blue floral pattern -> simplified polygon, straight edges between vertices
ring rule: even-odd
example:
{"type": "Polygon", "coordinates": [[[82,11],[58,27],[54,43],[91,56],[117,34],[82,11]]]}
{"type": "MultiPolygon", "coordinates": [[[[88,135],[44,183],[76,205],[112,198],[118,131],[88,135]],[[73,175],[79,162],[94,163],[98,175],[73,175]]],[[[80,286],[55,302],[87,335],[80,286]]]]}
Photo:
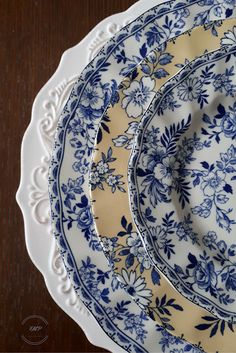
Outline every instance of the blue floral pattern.
{"type": "MultiPolygon", "coordinates": [[[[137,352],[146,352],[146,350],[140,350],[139,343],[144,344],[148,334],[146,322],[149,320],[145,313],[141,311],[134,313],[130,312],[130,300],[122,300],[122,301],[113,306],[108,306],[105,313],[111,317],[113,321],[119,320],[118,322],[122,320],[124,323],[124,330],[135,336],[137,344],[136,348],[137,352]]],[[[116,291],[120,285],[113,278],[113,285],[111,289],[107,287],[107,282],[109,282],[111,273],[113,271],[105,272],[97,268],[89,256],[82,261],[81,266],[78,270],[80,275],[81,281],[83,281],[87,287],[88,290],[96,300],[98,302],[108,304],[112,303],[109,297],[110,289],[116,291]]],[[[186,349],[192,353],[201,353],[202,351],[198,348],[186,343],[181,339],[171,335],[163,328],[155,324],[155,328],[158,333],[159,339],[158,343],[164,353],[168,348],[174,349],[175,345],[179,349],[186,349]]],[[[167,310],[168,306],[174,305],[172,302],[166,303],[166,299],[162,298],[160,310],[167,310]]],[[[121,334],[124,343],[128,343],[127,337],[121,334]]]]}
{"type": "MultiPolygon", "coordinates": [[[[173,55],[166,50],[167,46],[167,41],[164,46],[160,46],[157,50],[152,51],[148,56],[147,53],[147,44],[145,43],[140,49],[140,55],[139,59],[143,58],[139,65],[139,70],[145,75],[139,80],[135,80],[138,73],[136,68],[124,79],[118,88],[121,89],[125,97],[123,98],[121,106],[126,112],[128,118],[136,118],[141,117],[144,111],[153,97],[155,92],[154,89],[154,80],[169,76],[167,69],[168,64],[172,63],[173,55]]],[[[189,97],[193,100],[195,96],[199,101],[202,107],[207,102],[207,98],[201,90],[204,82],[210,79],[208,71],[200,80],[196,78],[183,83],[182,87],[179,87],[179,96],[184,100],[189,97]]],[[[136,132],[139,122],[131,121],[128,128],[123,135],[118,135],[113,141],[114,146],[123,148],[124,147],[129,150],[132,149],[133,142],[133,138],[136,132]]],[[[205,26],[205,30],[211,30],[214,36],[218,36],[218,27],[222,26],[222,21],[215,21],[205,26]]],[[[222,46],[227,45],[233,42],[231,39],[235,31],[235,27],[231,30],[227,31],[221,41],[222,46]]],[[[107,133],[110,133],[109,127],[110,119],[106,111],[101,120],[100,127],[105,125],[107,133]]],[[[172,110],[179,107],[171,96],[166,101],[166,110],[168,107],[172,110]]],[[[176,66],[182,68],[189,62],[186,58],[185,64],[176,64],[176,66]]],[[[97,145],[101,142],[100,133],[97,139],[97,145]]],[[[119,94],[117,90],[117,103],[119,100],[119,94]]],[[[215,74],[211,73],[213,77],[210,78],[213,80],[215,74]]],[[[186,35],[186,32],[179,37],[186,35]]]]}
{"type": "Polygon", "coordinates": [[[221,153],[220,159],[216,161],[216,166],[212,164],[210,166],[206,161],[202,162],[203,170],[192,170],[193,186],[198,186],[199,184],[204,196],[202,203],[198,206],[192,208],[192,213],[204,218],[208,218],[214,210],[216,223],[221,228],[225,229],[229,233],[232,231],[232,225],[236,223],[232,217],[232,208],[224,209],[230,199],[229,195],[233,194],[233,189],[230,183],[231,181],[236,179],[236,175],[235,163],[236,149],[232,143],[226,152],[227,153],[221,153]]]}
{"type": "Polygon", "coordinates": [[[234,113],[235,86],[232,76],[235,71],[236,47],[227,47],[195,60],[165,85],[157,96],[138,129],[130,173],[132,207],[135,214],[135,220],[146,245],[147,250],[157,267],[161,269],[185,296],[190,297],[194,294],[199,304],[226,320],[235,322],[236,260],[233,239],[229,237],[235,222],[233,215],[233,203],[236,157],[236,147],[233,142],[235,138],[232,124],[234,113]],[[161,104],[171,92],[179,107],[171,114],[166,114],[161,104]],[[220,137],[224,143],[224,152],[220,147],[220,137]],[[206,219],[206,224],[202,220],[200,227],[198,219],[206,219]],[[217,101],[226,102],[215,107],[217,101]],[[194,100],[196,105],[185,104],[194,100]],[[162,115],[167,116],[167,122],[163,121],[162,115]],[[206,99],[211,96],[211,103],[206,99]]]}
{"type": "Polygon", "coordinates": [[[113,193],[118,190],[122,192],[126,192],[122,186],[125,183],[121,180],[123,176],[114,174],[115,170],[116,169],[110,168],[110,164],[116,160],[117,159],[112,156],[113,153],[112,148],[109,148],[106,155],[102,152],[102,157],[100,161],[97,163],[93,163],[91,169],[90,177],[90,181],[91,189],[93,190],[97,188],[97,187],[101,189],[102,190],[104,190],[104,184],[110,188],[112,192],[113,193]]]}
{"type": "Polygon", "coordinates": [[[145,311],[154,319],[158,317],[163,326],[170,331],[173,331],[174,329],[170,322],[170,318],[175,310],[183,311],[183,308],[178,304],[174,298],[168,298],[166,294],[160,299],[157,295],[154,301],[155,305],[151,305],[151,300],[154,294],[147,286],[147,279],[145,276],[145,270],[150,270],[151,280],[154,286],[160,286],[160,276],[150,261],[148,255],[143,247],[142,242],[136,231],[133,230],[132,223],[128,223],[124,215],[121,220],[121,228],[117,236],[112,238],[102,237],[102,242],[105,254],[113,271],[128,293],[142,308],[145,311]],[[125,266],[121,273],[117,270],[116,264],[124,259],[121,258],[125,258],[125,266]],[[122,244],[119,240],[124,237],[126,238],[126,245],[122,244]],[[136,257],[138,261],[138,266],[135,262],[136,257]],[[137,268],[139,271],[140,275],[137,274],[137,268]]]}
{"type": "Polygon", "coordinates": [[[221,104],[218,105],[217,110],[217,114],[212,117],[206,114],[204,114],[203,119],[207,126],[202,128],[202,134],[203,134],[209,137],[209,139],[213,139],[219,144],[221,140],[221,136],[223,135],[224,137],[231,138],[233,141],[236,137],[236,102],[231,106],[225,107],[221,104]]]}
{"type": "Polygon", "coordinates": [[[127,116],[130,117],[136,118],[142,115],[146,106],[147,102],[154,96],[155,80],[148,76],[143,76],[140,81],[134,80],[133,79],[129,87],[124,89],[123,91],[125,96],[122,101],[122,108],[127,112],[127,116]]]}
{"type": "MultiPolygon", "coordinates": [[[[123,300],[125,293],[115,281],[103,256],[100,247],[96,245],[94,225],[91,220],[90,204],[87,197],[88,193],[88,174],[94,140],[97,133],[99,139],[107,128],[106,124],[98,128],[98,123],[108,103],[114,104],[117,99],[116,88],[122,77],[122,70],[125,66],[125,58],[134,58],[138,56],[139,48],[145,43],[148,32],[152,32],[153,22],[158,18],[158,25],[164,28],[169,38],[198,25],[213,20],[234,17],[234,5],[221,0],[217,0],[217,5],[203,1],[190,0],[185,2],[173,1],[157,6],[145,13],[122,30],[112,39],[105,46],[86,68],[74,87],[67,103],[60,118],[51,165],[49,183],[52,222],[54,233],[68,273],[76,291],[80,297],[107,334],[127,352],[145,352],[154,345],[156,350],[163,335],[161,328],[155,336],[157,341],[153,343],[152,334],[157,327],[150,318],[144,316],[139,308],[133,303],[123,300]],[[93,296],[87,286],[90,281],[93,288],[97,274],[102,270],[101,276],[105,282],[105,287],[99,290],[100,300],[93,296]],[[90,267],[95,273],[92,280],[85,281],[80,277],[85,275],[85,268],[90,267]],[[114,57],[119,53],[123,53],[121,60],[114,57]],[[88,254],[93,258],[94,268],[88,258],[88,254]],[[103,276],[107,271],[109,278],[103,276]],[[185,12],[185,16],[181,16],[181,11],[185,12]],[[78,253],[75,244],[78,243],[78,253]],[[107,293],[106,288],[112,289],[107,293]],[[65,155],[67,162],[65,167],[65,155]],[[84,175],[84,179],[79,178],[84,175]]],[[[165,42],[165,37],[156,35],[155,30],[153,34],[149,34],[149,40],[148,51],[165,42]]],[[[177,348],[190,351],[189,346],[181,340],[177,348]]],[[[173,344],[170,348],[166,346],[165,350],[176,349],[173,344]]],[[[98,284],[102,286],[102,279],[98,284]]]]}

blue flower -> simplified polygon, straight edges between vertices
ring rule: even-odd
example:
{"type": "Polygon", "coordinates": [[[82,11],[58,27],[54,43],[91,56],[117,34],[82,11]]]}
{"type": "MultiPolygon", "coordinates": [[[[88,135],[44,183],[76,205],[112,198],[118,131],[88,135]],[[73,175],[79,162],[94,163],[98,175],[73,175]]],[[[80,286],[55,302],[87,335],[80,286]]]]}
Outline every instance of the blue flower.
{"type": "MultiPolygon", "coordinates": [[[[176,10],[175,13],[175,18],[178,18],[178,16],[181,20],[181,18],[185,18],[189,17],[190,13],[189,9],[186,6],[185,8],[181,8],[176,10]]],[[[178,25],[178,22],[177,23],[178,25]]]]}
{"type": "Polygon", "coordinates": [[[223,116],[222,121],[222,129],[226,137],[228,137],[234,139],[236,138],[236,111],[232,112],[228,112],[223,116]]]}
{"type": "Polygon", "coordinates": [[[153,124],[148,132],[146,136],[145,137],[145,143],[149,144],[153,147],[155,147],[159,141],[158,135],[160,131],[160,129],[158,128],[154,128],[153,124]]]}
{"type": "Polygon", "coordinates": [[[161,179],[163,183],[169,186],[171,186],[173,181],[178,175],[178,170],[180,166],[179,162],[178,162],[174,156],[165,156],[161,161],[161,163],[157,163],[153,171],[156,179],[161,179]]]}
{"type": "Polygon", "coordinates": [[[159,115],[163,114],[164,111],[168,109],[174,111],[175,109],[180,107],[180,105],[178,105],[176,100],[174,99],[174,95],[172,91],[170,93],[166,94],[162,100],[162,103],[158,112],[159,115]]]}
{"type": "Polygon", "coordinates": [[[141,342],[144,342],[144,340],[146,337],[147,331],[144,330],[143,327],[142,328],[141,326],[137,328],[136,331],[137,336],[141,342]]]}
{"type": "Polygon", "coordinates": [[[189,217],[185,217],[184,221],[178,224],[176,233],[179,239],[179,241],[186,240],[184,241],[188,241],[188,239],[191,239],[193,245],[194,243],[199,244],[197,234],[196,232],[195,234],[191,226],[192,222],[189,214],[189,217]]]}
{"type": "Polygon", "coordinates": [[[130,117],[136,118],[142,115],[145,108],[146,108],[147,104],[151,100],[155,93],[153,90],[155,86],[155,80],[149,77],[144,77],[139,81],[135,80],[131,82],[130,86],[127,88],[123,90],[123,92],[125,96],[122,101],[122,107],[126,112],[129,118],[130,117]]]}
{"type": "MultiPolygon", "coordinates": [[[[178,337],[174,337],[176,336],[172,335],[167,331],[162,328],[161,333],[162,333],[162,337],[159,343],[163,346],[164,350],[162,351],[165,351],[165,348],[171,348],[169,347],[176,345],[181,344],[184,342],[178,337]]],[[[160,329],[160,327],[158,327],[158,332],[160,329]]]]}
{"type": "Polygon", "coordinates": [[[82,260],[82,265],[79,271],[81,278],[84,282],[89,282],[94,280],[95,278],[95,273],[94,269],[97,267],[95,265],[91,263],[91,258],[89,257],[88,256],[86,260],[82,260]]]}
{"type": "Polygon", "coordinates": [[[85,164],[80,164],[79,168],[78,169],[78,170],[81,174],[86,175],[88,173],[89,167],[89,163],[83,163],[85,164]]]}
{"type": "Polygon", "coordinates": [[[195,77],[193,78],[189,78],[184,80],[184,82],[180,85],[178,87],[178,94],[179,98],[183,101],[192,101],[197,99],[201,93],[202,86],[202,82],[197,78],[195,77]]]}
{"type": "Polygon", "coordinates": [[[93,279],[94,274],[87,268],[82,268],[79,270],[81,278],[84,282],[88,282],[93,279]]]}
{"type": "MultiPolygon", "coordinates": [[[[128,331],[132,333],[135,332],[137,336],[136,337],[137,342],[139,340],[143,343],[145,338],[146,338],[147,331],[143,329],[144,326],[142,317],[141,317],[138,315],[134,315],[130,314],[124,321],[125,326],[125,330],[130,330],[128,331]]],[[[141,315],[143,315],[142,313],[141,315]]]]}
{"type": "Polygon", "coordinates": [[[77,149],[74,155],[75,158],[80,160],[81,159],[84,157],[85,153],[85,151],[83,150],[77,149]]]}
{"type": "Polygon", "coordinates": [[[76,136],[80,135],[83,131],[84,130],[83,125],[81,119],[78,119],[74,118],[70,123],[68,128],[68,132],[70,133],[72,132],[74,136],[76,136]]]}
{"type": "Polygon", "coordinates": [[[203,262],[201,261],[197,263],[197,265],[194,270],[194,275],[195,281],[200,289],[203,289],[207,291],[209,288],[213,288],[216,287],[217,283],[217,276],[215,272],[214,265],[215,264],[211,261],[209,262],[205,261],[203,262]]]}
{"type": "MultiPolygon", "coordinates": [[[[101,117],[101,110],[99,109],[97,110],[91,107],[90,105],[86,106],[80,105],[78,109],[76,111],[76,116],[84,122],[87,120],[89,122],[91,122],[101,117]]],[[[86,125],[85,126],[86,128],[86,125]]]]}
{"type": "Polygon", "coordinates": [[[232,84],[232,79],[231,81],[230,76],[234,76],[234,72],[233,71],[234,67],[233,66],[230,70],[226,70],[225,74],[220,74],[216,75],[213,84],[215,88],[215,91],[218,91],[227,95],[225,96],[231,96],[233,97],[235,92],[235,88],[236,86],[232,84]]]}
{"type": "Polygon", "coordinates": [[[229,78],[224,74],[221,75],[217,75],[214,82],[213,83],[213,84],[215,88],[215,90],[219,90],[221,93],[224,86],[228,84],[229,80],[229,78]]]}
{"type": "Polygon", "coordinates": [[[102,108],[104,103],[104,93],[100,85],[94,86],[96,85],[87,84],[87,85],[82,96],[80,101],[83,107],[90,108],[94,110],[98,110],[102,108]]]}
{"type": "Polygon", "coordinates": [[[222,170],[218,170],[215,172],[213,171],[208,174],[207,176],[203,176],[203,181],[201,185],[201,187],[204,193],[204,195],[211,197],[212,196],[223,189],[226,183],[225,182],[225,176],[226,178],[225,172],[221,171],[222,170]]]}
{"type": "Polygon", "coordinates": [[[211,250],[215,248],[215,247],[217,236],[216,232],[212,231],[209,231],[203,238],[203,244],[211,250]]]}
{"type": "Polygon", "coordinates": [[[78,228],[83,229],[88,228],[92,225],[93,221],[93,220],[90,208],[89,207],[85,207],[85,208],[79,211],[77,215],[77,224],[78,228]]]}
{"type": "Polygon", "coordinates": [[[232,267],[228,269],[228,271],[227,275],[223,274],[222,277],[223,280],[226,280],[225,286],[226,284],[226,288],[229,292],[229,290],[234,290],[235,292],[236,288],[236,276],[235,267],[232,266],[232,267]]]}
{"type": "Polygon", "coordinates": [[[125,322],[126,327],[124,328],[130,330],[130,332],[134,332],[133,331],[135,328],[137,324],[139,326],[141,323],[141,318],[140,320],[139,316],[133,315],[129,315],[129,316],[125,321],[125,322]]]}
{"type": "Polygon", "coordinates": [[[190,139],[184,138],[182,143],[183,144],[178,146],[177,157],[181,165],[185,166],[186,164],[191,162],[193,157],[192,156],[194,151],[194,147],[195,145],[193,139],[190,139]]]}
{"type": "Polygon", "coordinates": [[[73,165],[73,170],[76,172],[78,172],[84,175],[86,175],[88,171],[89,167],[89,163],[85,161],[81,162],[83,161],[77,161],[79,162],[75,162],[73,165]]]}
{"type": "Polygon", "coordinates": [[[148,170],[153,171],[155,167],[158,163],[161,163],[161,161],[164,155],[165,154],[163,150],[156,148],[151,148],[147,151],[149,152],[143,156],[143,164],[148,170]]]}
{"type": "Polygon", "coordinates": [[[164,228],[164,227],[162,228],[161,226],[157,226],[155,227],[150,227],[150,232],[155,243],[158,247],[159,248],[161,249],[165,247],[168,241],[167,237],[167,233],[164,228]]]}
{"type": "Polygon", "coordinates": [[[88,290],[95,299],[99,301],[101,298],[101,291],[98,287],[96,282],[88,281],[87,286],[88,290]]]}
{"type": "Polygon", "coordinates": [[[67,184],[68,185],[62,184],[62,191],[66,194],[71,198],[74,199],[74,194],[81,194],[83,191],[84,190],[80,187],[83,185],[84,181],[84,177],[82,176],[74,180],[73,181],[70,177],[67,184]]]}

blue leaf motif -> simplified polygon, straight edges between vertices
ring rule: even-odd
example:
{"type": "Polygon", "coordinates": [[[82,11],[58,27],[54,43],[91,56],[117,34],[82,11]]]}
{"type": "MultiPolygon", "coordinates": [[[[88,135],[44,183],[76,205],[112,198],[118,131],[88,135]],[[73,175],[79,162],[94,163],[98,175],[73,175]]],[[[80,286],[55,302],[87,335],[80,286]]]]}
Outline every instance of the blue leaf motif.
{"type": "MultiPolygon", "coordinates": [[[[197,259],[193,254],[189,253],[188,258],[191,264],[191,266],[190,264],[191,268],[195,267],[198,263],[197,259]]],[[[188,267],[190,268],[189,265],[188,267]]]]}
{"type": "Polygon", "coordinates": [[[223,194],[218,194],[216,197],[217,202],[221,204],[224,204],[230,199],[227,197],[223,194]]]}
{"type": "Polygon", "coordinates": [[[140,50],[140,54],[144,59],[146,57],[147,53],[147,48],[146,43],[144,43],[141,48],[140,50]]]}
{"type": "Polygon", "coordinates": [[[129,254],[126,259],[125,264],[126,264],[126,268],[128,269],[133,266],[134,262],[134,255],[133,254],[129,254]]]}
{"type": "Polygon", "coordinates": [[[166,65],[171,63],[173,58],[173,56],[172,55],[168,53],[163,53],[165,54],[161,54],[159,60],[159,64],[162,65],[166,65]]]}
{"type": "Polygon", "coordinates": [[[126,229],[127,225],[127,221],[124,215],[123,217],[122,215],[121,224],[124,229],[126,229]]]}
{"type": "Polygon", "coordinates": [[[201,166],[202,165],[204,169],[209,170],[209,165],[206,161],[202,161],[204,162],[201,162],[201,166]]]}
{"type": "Polygon", "coordinates": [[[231,186],[232,185],[226,184],[223,189],[225,192],[233,194],[233,190],[231,186]]]}
{"type": "Polygon", "coordinates": [[[154,267],[153,268],[151,274],[152,281],[154,285],[160,285],[160,274],[156,271],[154,267]]]}
{"type": "Polygon", "coordinates": [[[169,74],[166,70],[162,68],[158,68],[154,73],[155,78],[160,79],[169,75],[169,74]]]}
{"type": "Polygon", "coordinates": [[[109,290],[108,288],[104,288],[101,293],[101,297],[104,302],[107,303],[108,303],[112,301],[109,299],[109,290]]]}
{"type": "Polygon", "coordinates": [[[130,250],[128,249],[122,249],[119,253],[120,256],[126,256],[130,254],[130,250]]]}

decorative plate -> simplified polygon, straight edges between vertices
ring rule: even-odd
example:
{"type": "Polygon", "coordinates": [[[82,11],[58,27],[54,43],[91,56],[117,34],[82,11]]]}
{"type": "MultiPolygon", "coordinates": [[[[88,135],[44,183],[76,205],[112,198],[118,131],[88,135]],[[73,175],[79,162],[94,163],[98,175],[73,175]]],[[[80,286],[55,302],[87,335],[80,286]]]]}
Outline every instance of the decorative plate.
{"type": "MultiPolygon", "coordinates": [[[[193,322],[189,321],[188,328],[190,335],[194,333],[196,324],[196,317],[201,323],[201,316],[208,315],[205,311],[194,305],[179,294],[159,272],[152,266],[144,249],[140,238],[133,223],[129,206],[127,176],[128,165],[134,134],[143,113],[149,104],[156,90],[168,79],[176,73],[183,64],[208,50],[213,50],[226,43],[228,36],[233,32],[236,19],[209,24],[207,28],[199,27],[166,43],[165,48],[157,49],[150,54],[127,79],[123,81],[118,92],[119,100],[115,105],[109,107],[101,121],[101,125],[106,120],[109,131],[95,147],[94,151],[91,178],[91,195],[95,224],[105,253],[112,268],[129,293],[158,323],[167,325],[175,328],[175,333],[183,331],[184,321],[187,313],[192,312],[193,322]],[[159,308],[162,297],[166,297],[166,307],[168,307],[168,315],[159,308]],[[111,185],[110,181],[113,177],[120,181],[116,186],[111,185]],[[139,104],[133,101],[134,94],[141,99],[139,104]],[[112,217],[106,215],[111,215],[112,209],[112,217]]],[[[185,338],[192,340],[191,336],[187,336],[184,330],[185,338]]]]}
{"type": "Polygon", "coordinates": [[[194,299],[201,306],[206,308],[221,318],[235,323],[236,287],[235,242],[232,235],[236,223],[233,217],[234,201],[234,181],[236,177],[235,141],[236,133],[234,120],[236,108],[235,98],[236,90],[236,47],[229,46],[203,56],[190,63],[165,85],[157,95],[138,128],[136,143],[131,162],[130,194],[136,223],[148,253],[154,263],[168,278],[178,291],[190,300],[194,299]]]}
{"type": "MultiPolygon", "coordinates": [[[[115,353],[123,353],[128,351],[116,344],[112,337],[107,335],[102,328],[86,308],[78,296],[69,278],[54,238],[52,232],[49,215],[48,176],[49,160],[58,119],[77,77],[106,41],[118,31],[124,25],[138,16],[152,6],[156,4],[155,0],[141,0],[125,12],[114,15],[102,21],[77,45],[64,53],[58,68],[52,77],[39,92],[33,105],[31,122],[25,133],[22,143],[21,160],[21,180],[17,195],[17,201],[22,211],[24,217],[26,246],[30,257],[34,264],[42,274],[49,292],[52,297],[65,313],[71,317],[83,330],[91,343],[115,353]],[[32,146],[34,146],[34,152],[32,155],[32,146]]],[[[167,352],[175,348],[177,353],[190,348],[190,351],[196,353],[197,349],[192,351],[190,346],[161,330],[160,335],[160,351],[167,352]]]]}
{"type": "Polygon", "coordinates": [[[138,318],[137,308],[135,312],[135,322],[127,327],[124,316],[120,321],[114,313],[119,300],[109,302],[111,296],[116,295],[116,287],[113,282],[112,275],[105,277],[94,277],[94,286],[91,287],[91,278],[83,278],[85,266],[89,266],[88,257],[93,259],[93,270],[97,275],[101,269],[104,272],[110,271],[106,263],[102,268],[105,258],[95,232],[88,196],[89,192],[88,181],[89,166],[94,142],[100,117],[111,100],[115,103],[117,96],[115,91],[123,76],[137,65],[140,60],[140,48],[147,41],[147,54],[154,48],[163,43],[168,39],[203,22],[207,23],[211,20],[231,17],[235,9],[232,4],[227,4],[223,1],[218,1],[218,6],[200,1],[183,2],[175,1],[157,6],[147,12],[128,26],[123,29],[110,41],[106,45],[84,71],[74,87],[59,122],[55,147],[51,163],[50,180],[50,190],[51,212],[54,232],[66,265],[67,270],[77,291],[96,316],[105,331],[110,334],[113,326],[113,340],[124,345],[120,332],[114,331],[116,325],[126,336],[130,350],[136,349],[137,343],[151,349],[150,345],[156,346],[157,337],[151,340],[153,330],[147,330],[147,337],[140,333],[146,330],[146,319],[138,318]],[[136,343],[129,341],[127,335],[135,338],[136,343]]]}
{"type": "MultiPolygon", "coordinates": [[[[66,239],[60,238],[59,246],[66,248],[68,244],[78,251],[73,255],[63,251],[63,256],[67,271],[76,290],[79,294],[85,304],[93,314],[107,334],[127,351],[135,351],[139,352],[148,351],[152,352],[160,349],[169,349],[166,345],[162,343],[163,333],[166,337],[166,332],[155,324],[152,320],[148,319],[135,304],[128,299],[118,283],[114,280],[105,260],[101,262],[102,256],[101,249],[98,242],[92,234],[91,249],[89,249],[88,243],[88,239],[83,237],[78,241],[77,227],[75,230],[73,238],[70,233],[66,239]]],[[[89,213],[89,208],[86,204],[85,197],[80,195],[80,212],[76,214],[79,226],[83,228],[86,237],[90,236],[90,225],[91,219],[89,213]]],[[[79,193],[80,187],[73,179],[69,178],[67,197],[67,202],[73,200],[72,192],[79,193]]],[[[175,337],[173,341],[179,343],[188,350],[192,349],[190,345],[175,337]]],[[[56,169],[53,159],[52,161],[50,178],[55,177],[56,169]]],[[[52,213],[52,218],[56,225],[58,231],[59,223],[55,218],[56,213],[52,213]]],[[[57,145],[55,153],[57,159],[59,156],[61,146],[57,145]]],[[[59,203],[55,202],[55,207],[54,211],[59,212],[59,203]]],[[[58,138],[57,143],[59,143],[61,138],[60,129],[60,125],[58,133],[58,138]]],[[[52,192],[57,193],[56,186],[52,185],[52,192]]],[[[51,193],[51,202],[57,201],[53,198],[56,195],[51,193]]],[[[62,185],[62,189],[66,192],[66,185],[62,185]]],[[[63,154],[67,154],[63,149],[63,154]]]]}

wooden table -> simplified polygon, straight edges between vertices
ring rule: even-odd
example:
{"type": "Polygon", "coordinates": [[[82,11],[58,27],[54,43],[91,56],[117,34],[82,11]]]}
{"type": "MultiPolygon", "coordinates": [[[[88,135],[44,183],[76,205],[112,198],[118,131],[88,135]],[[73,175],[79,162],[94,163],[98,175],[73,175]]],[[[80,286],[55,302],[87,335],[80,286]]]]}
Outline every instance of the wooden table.
{"type": "Polygon", "coordinates": [[[133,0],[0,0],[0,116],[1,120],[0,137],[0,164],[1,168],[0,179],[0,212],[1,216],[0,257],[0,352],[105,352],[105,350],[92,346],[76,323],[65,314],[54,302],[48,292],[42,277],[29,258],[25,246],[23,222],[21,213],[15,201],[15,194],[19,183],[20,173],[20,148],[22,137],[31,117],[31,108],[34,98],[39,90],[54,72],[64,51],[78,43],[87,33],[91,29],[104,18],[112,14],[123,11],[136,1],[133,0]],[[40,345],[31,345],[25,342],[21,337],[25,328],[21,321],[32,315],[40,315],[48,321],[47,329],[48,339],[40,345]]]}

